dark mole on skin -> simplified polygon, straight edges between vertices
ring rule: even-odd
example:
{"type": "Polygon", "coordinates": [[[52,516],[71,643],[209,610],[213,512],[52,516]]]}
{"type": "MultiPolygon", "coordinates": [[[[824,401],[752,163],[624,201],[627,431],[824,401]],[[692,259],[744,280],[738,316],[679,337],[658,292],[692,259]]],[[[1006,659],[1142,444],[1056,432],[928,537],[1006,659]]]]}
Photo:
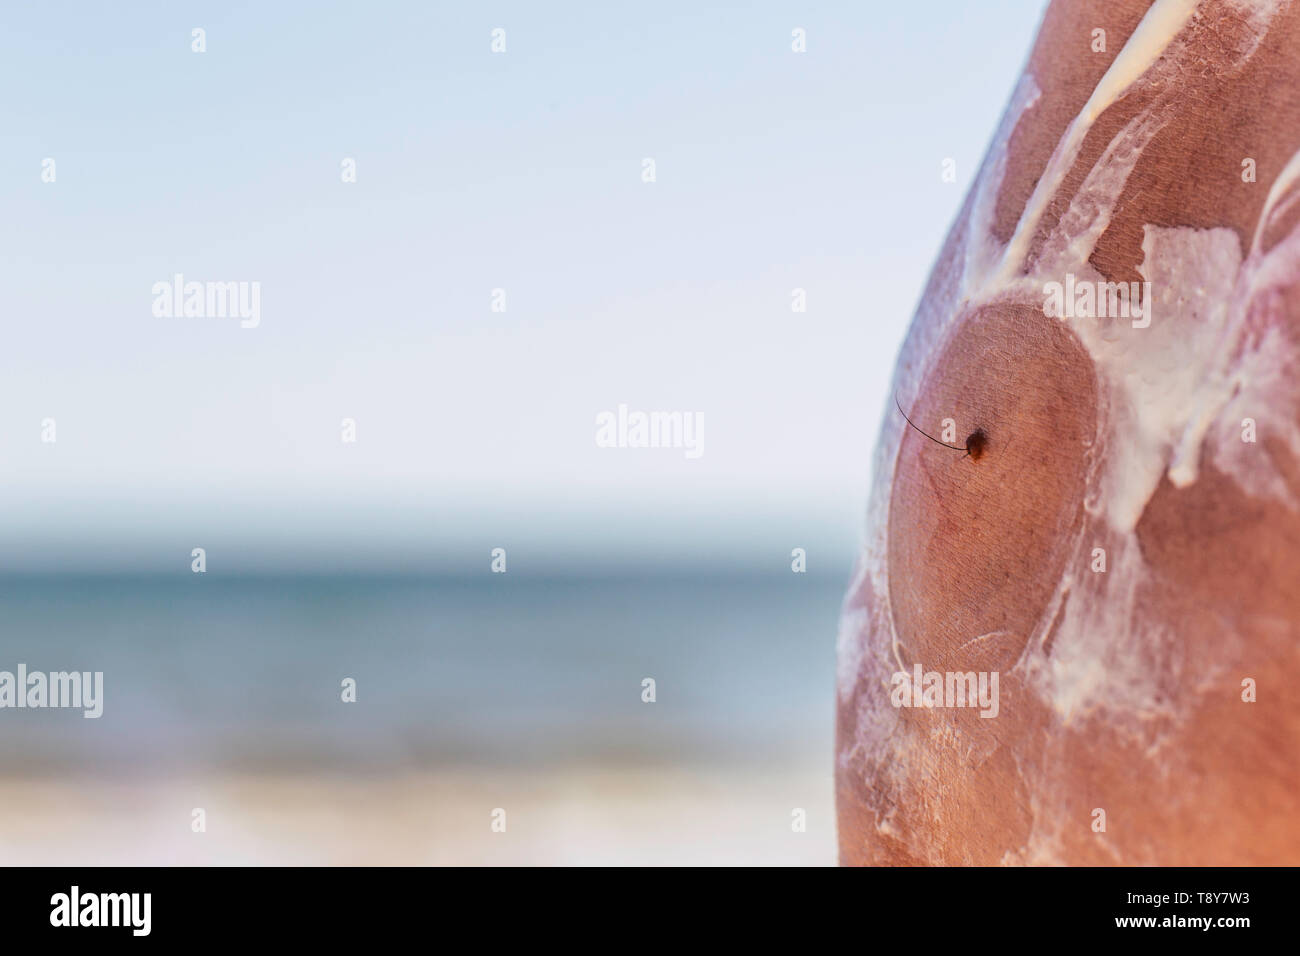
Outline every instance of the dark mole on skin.
{"type": "MultiPolygon", "coordinates": [[[[977,428],[967,437],[965,445],[965,452],[973,461],[977,461],[981,458],[988,446],[989,438],[983,428],[977,428]]],[[[902,408],[901,404],[895,395],[896,405],[908,424],[925,437],[936,443],[953,450],[963,450],[958,446],[950,445],[931,436],[912,422],[910,418],[902,408]]]]}

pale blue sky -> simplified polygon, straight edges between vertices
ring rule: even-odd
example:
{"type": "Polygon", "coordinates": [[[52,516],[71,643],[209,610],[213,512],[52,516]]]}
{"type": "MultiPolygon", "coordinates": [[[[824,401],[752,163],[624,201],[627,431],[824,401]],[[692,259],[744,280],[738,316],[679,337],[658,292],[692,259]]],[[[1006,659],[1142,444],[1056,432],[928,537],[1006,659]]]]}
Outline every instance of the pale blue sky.
{"type": "Polygon", "coordinates": [[[192,539],[243,541],[245,562],[344,547],[348,555],[479,554],[484,535],[559,549],[581,545],[673,558],[684,535],[710,555],[819,539],[846,553],[856,538],[892,364],[923,283],[1019,72],[1042,10],[1041,0],[993,3],[175,3],[7,5],[0,14],[0,83],[6,91],[0,162],[6,331],[0,362],[4,567],[68,566],[95,541],[144,566],[192,539]],[[244,331],[232,320],[154,318],[150,287],[179,271],[191,279],[260,281],[261,327],[244,331]],[[618,405],[703,414],[705,455],[596,448],[594,416],[618,405]],[[357,444],[339,442],[340,418],[357,419],[357,444]],[[58,443],[41,444],[40,421],[57,419],[58,443]],[[340,183],[342,158],[356,158],[358,183],[340,183]],[[956,158],[958,183],[941,183],[940,161],[956,158]],[[808,312],[790,312],[794,287],[807,289],[808,312]],[[491,289],[506,289],[507,312],[489,311],[491,289]],[[507,53],[490,53],[491,30],[506,30],[507,53]],[[194,26],[206,29],[207,52],[190,52],[194,26]],[[642,158],[655,158],[657,183],[641,182],[642,158]],[[791,52],[793,28],[807,30],[807,53],[791,52]],[[41,183],[43,158],[56,160],[57,182],[41,183]]]}

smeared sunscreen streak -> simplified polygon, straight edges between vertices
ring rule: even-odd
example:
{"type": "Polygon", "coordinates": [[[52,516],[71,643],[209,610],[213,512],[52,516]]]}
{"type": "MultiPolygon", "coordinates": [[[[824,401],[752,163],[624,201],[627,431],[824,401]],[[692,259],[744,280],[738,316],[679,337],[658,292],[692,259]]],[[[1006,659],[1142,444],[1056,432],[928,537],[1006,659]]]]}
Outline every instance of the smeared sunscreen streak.
{"type": "Polygon", "coordinates": [[[1158,0],[1149,9],[1056,147],[1023,212],[1014,234],[1003,256],[999,279],[1004,282],[1019,274],[1030,243],[1050,200],[1059,190],[1068,172],[1074,165],[1085,137],[1099,116],[1126,92],[1155,62],[1182,30],[1196,7],[1196,0],[1158,0]]]}

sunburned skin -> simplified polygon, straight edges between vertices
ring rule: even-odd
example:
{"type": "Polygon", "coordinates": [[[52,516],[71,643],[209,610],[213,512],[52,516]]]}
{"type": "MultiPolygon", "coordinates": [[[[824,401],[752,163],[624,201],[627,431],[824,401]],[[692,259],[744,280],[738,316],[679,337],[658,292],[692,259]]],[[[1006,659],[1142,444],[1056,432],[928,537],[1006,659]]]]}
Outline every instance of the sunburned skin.
{"type": "Polygon", "coordinates": [[[992,146],[931,276],[896,367],[895,392],[915,428],[891,405],[879,438],[863,553],[844,610],[839,641],[837,784],[841,861],[848,864],[1300,864],[1300,200],[1300,5],[1274,0],[1060,0],[1052,4],[992,146]],[[996,717],[969,708],[898,706],[895,674],[995,672],[1000,676],[996,717]],[[984,434],[979,455],[959,453],[976,431],[984,434]],[[957,452],[935,444],[947,421],[957,452]],[[1117,315],[1116,283],[1134,294],[1117,315]],[[1106,30],[1105,51],[1094,50],[1096,29],[1106,30]]]}

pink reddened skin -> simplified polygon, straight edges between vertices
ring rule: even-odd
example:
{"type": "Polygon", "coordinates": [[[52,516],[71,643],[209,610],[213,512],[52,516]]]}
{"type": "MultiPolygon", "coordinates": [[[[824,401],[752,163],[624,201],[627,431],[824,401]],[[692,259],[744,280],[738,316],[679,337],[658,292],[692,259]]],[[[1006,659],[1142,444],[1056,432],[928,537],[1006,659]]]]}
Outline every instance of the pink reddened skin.
{"type": "Polygon", "coordinates": [[[1048,9],[1008,115],[935,267],[895,370],[898,401],[882,428],[864,552],[845,604],[839,644],[836,775],[841,862],[848,864],[1300,865],[1300,401],[1292,385],[1300,376],[1300,5],[1257,0],[1055,0],[1048,9]],[[1067,274],[1096,284],[1150,282],[1155,306],[1149,329],[1124,321],[1047,317],[1041,289],[1067,274]],[[927,672],[1000,674],[997,716],[962,707],[899,707],[891,702],[891,680],[920,666],[927,672]],[[936,422],[953,419],[965,445],[937,441],[936,422]]]}

